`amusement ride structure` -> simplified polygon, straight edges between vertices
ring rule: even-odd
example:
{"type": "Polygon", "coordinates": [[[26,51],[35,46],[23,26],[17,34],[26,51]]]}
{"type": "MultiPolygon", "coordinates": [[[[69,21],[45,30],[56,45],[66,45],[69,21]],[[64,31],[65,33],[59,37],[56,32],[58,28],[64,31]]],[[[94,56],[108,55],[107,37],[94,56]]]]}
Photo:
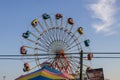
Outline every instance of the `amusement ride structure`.
{"type": "Polygon", "coordinates": [[[46,65],[61,72],[66,73],[75,77],[75,78],[79,76],[80,76],[80,72],[82,72],[84,73],[89,66],[88,64],[90,60],[91,60],[93,56],[91,52],[89,47],[90,45],[90,40],[88,39],[84,36],[84,32],[82,27],[77,27],[77,26],[72,18],[65,18],[62,14],[58,13],[55,15],[50,15],[46,13],[45,12],[42,16],[35,19],[31,22],[32,28],[31,26],[31,30],[29,30],[23,33],[22,36],[25,40],[26,44],[25,42],[24,45],[21,46],[20,51],[22,58],[26,57],[27,58],[31,58],[33,59],[24,60],[23,58],[24,64],[23,72],[28,72],[32,70],[38,69],[46,65]],[[85,51],[86,52],[89,53],[84,55],[83,55],[85,51]],[[81,62],[85,61],[84,62],[84,63],[81,62]],[[83,68],[80,67],[84,66],[83,67],[83,68]],[[81,61],[82,60],[84,61],[81,61]],[[82,68],[82,71],[81,70],[82,68]]]}

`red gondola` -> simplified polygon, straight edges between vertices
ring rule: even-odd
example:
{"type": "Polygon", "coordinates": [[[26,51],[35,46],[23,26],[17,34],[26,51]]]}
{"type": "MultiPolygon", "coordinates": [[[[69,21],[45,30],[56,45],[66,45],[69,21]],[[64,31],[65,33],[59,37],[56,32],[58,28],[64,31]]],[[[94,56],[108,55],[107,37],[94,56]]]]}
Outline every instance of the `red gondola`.
{"type": "Polygon", "coordinates": [[[25,54],[27,54],[27,49],[26,51],[25,46],[22,46],[20,49],[20,53],[24,55],[25,54]]]}
{"type": "Polygon", "coordinates": [[[58,13],[57,15],[56,13],[56,19],[59,19],[63,17],[62,14],[58,13]]]}
{"type": "Polygon", "coordinates": [[[30,67],[28,63],[24,63],[24,67],[23,71],[25,72],[30,70],[30,67]]]}
{"type": "Polygon", "coordinates": [[[93,56],[92,52],[91,54],[90,52],[88,55],[88,60],[92,60],[93,56]]]}
{"type": "Polygon", "coordinates": [[[72,25],[74,24],[74,22],[72,18],[68,18],[68,23],[72,25]]]}

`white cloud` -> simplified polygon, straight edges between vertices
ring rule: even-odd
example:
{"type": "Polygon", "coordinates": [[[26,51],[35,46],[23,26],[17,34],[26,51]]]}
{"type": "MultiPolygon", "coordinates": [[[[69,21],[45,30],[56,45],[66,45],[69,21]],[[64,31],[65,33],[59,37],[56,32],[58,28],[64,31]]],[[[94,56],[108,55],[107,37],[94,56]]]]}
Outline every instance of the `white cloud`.
{"type": "Polygon", "coordinates": [[[90,9],[94,12],[93,17],[100,20],[101,21],[98,25],[98,23],[94,23],[93,26],[93,28],[95,28],[97,32],[104,32],[109,34],[113,34],[117,32],[113,31],[115,32],[112,32],[112,28],[111,28],[114,23],[115,23],[115,19],[114,16],[116,12],[115,4],[116,0],[98,0],[98,2],[90,5],[90,9]]]}

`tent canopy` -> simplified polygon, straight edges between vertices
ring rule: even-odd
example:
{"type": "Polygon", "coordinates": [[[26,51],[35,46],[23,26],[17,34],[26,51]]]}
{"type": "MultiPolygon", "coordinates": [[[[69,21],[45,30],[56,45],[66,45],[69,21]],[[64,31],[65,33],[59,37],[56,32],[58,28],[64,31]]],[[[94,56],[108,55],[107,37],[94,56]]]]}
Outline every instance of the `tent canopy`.
{"type": "Polygon", "coordinates": [[[24,75],[22,75],[16,79],[14,80],[48,80],[61,79],[67,80],[68,79],[74,79],[74,77],[66,73],[63,73],[57,70],[51,68],[47,66],[45,66],[40,69],[31,73],[24,75]]]}

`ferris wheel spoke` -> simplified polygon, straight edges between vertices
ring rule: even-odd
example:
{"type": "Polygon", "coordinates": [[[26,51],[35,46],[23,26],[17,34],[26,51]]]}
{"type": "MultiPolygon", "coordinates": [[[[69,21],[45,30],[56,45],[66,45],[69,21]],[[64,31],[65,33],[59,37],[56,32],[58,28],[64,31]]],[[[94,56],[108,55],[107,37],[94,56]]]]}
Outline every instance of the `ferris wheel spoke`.
{"type": "Polygon", "coordinates": [[[76,65],[74,61],[74,64],[72,60],[69,61],[71,67],[69,68],[72,73],[74,73],[75,72],[77,68],[76,67],[77,63],[76,65]]]}
{"type": "Polygon", "coordinates": [[[66,25],[64,29],[65,32],[67,32],[67,35],[65,36],[63,41],[66,41],[66,37],[67,39],[70,33],[69,30],[70,32],[73,26],[74,26],[74,22],[73,22],[72,18],[68,18],[67,21],[66,25]],[[71,25],[71,29],[66,29],[68,28],[68,24],[71,25]]]}
{"type": "Polygon", "coordinates": [[[75,25],[72,25],[69,31],[70,32],[71,32],[74,26],[75,25]]]}
{"type": "MultiPolygon", "coordinates": [[[[39,38],[33,33],[31,32],[29,33],[37,39],[41,39],[39,38]]],[[[44,43],[47,47],[46,43],[47,42],[44,43]]],[[[32,40],[32,42],[33,42],[33,41],[32,40]]]]}
{"type": "Polygon", "coordinates": [[[68,58],[70,61],[75,63],[75,65],[77,65],[81,62],[80,61],[79,59],[75,59],[72,55],[71,58],[68,58]]]}
{"type": "Polygon", "coordinates": [[[66,42],[70,42],[72,39],[73,38],[74,38],[76,33],[78,32],[76,30],[74,33],[70,35],[71,37],[66,40],[66,42]]]}
{"type": "Polygon", "coordinates": [[[45,62],[48,62],[49,61],[50,63],[51,58],[49,57],[43,57],[38,59],[42,59],[40,60],[45,61],[42,63],[40,63],[40,66],[44,65],[44,63],[45,62]]]}
{"type": "MultiPolygon", "coordinates": [[[[77,46],[81,43],[77,43],[74,45],[70,46],[64,49],[67,51],[75,47],[76,46],[77,46]]],[[[80,49],[81,49],[81,48],[80,47],[80,49]]]]}
{"type": "Polygon", "coordinates": [[[51,29],[53,26],[53,22],[51,17],[48,19],[50,19],[51,29]]]}
{"type": "Polygon", "coordinates": [[[49,37],[53,42],[54,40],[54,35],[53,37],[54,33],[54,28],[49,28],[47,32],[46,33],[47,37],[48,35],[49,37]]]}
{"type": "Polygon", "coordinates": [[[45,41],[45,40],[42,39],[38,40],[46,46],[49,47],[50,44],[45,41]]]}
{"type": "Polygon", "coordinates": [[[54,32],[54,38],[55,40],[53,41],[58,41],[57,31],[58,27],[56,25],[54,32]]]}
{"type": "Polygon", "coordinates": [[[55,19],[56,23],[56,27],[58,27],[58,19],[55,19]]]}
{"type": "Polygon", "coordinates": [[[49,45],[50,45],[51,41],[52,42],[50,38],[46,36],[47,34],[46,32],[45,35],[42,36],[40,40],[47,42],[45,43],[49,45]]]}
{"type": "Polygon", "coordinates": [[[75,43],[75,42],[79,40],[79,37],[75,37],[75,39],[69,44],[71,45],[75,43]]]}
{"type": "MultiPolygon", "coordinates": [[[[40,31],[35,27],[37,26],[34,26],[34,29],[41,35],[42,35],[40,31]]],[[[42,30],[43,28],[40,22],[38,20],[37,23],[41,26],[42,30]]],[[[46,22],[46,24],[47,24],[47,23],[46,22]]]]}
{"type": "Polygon", "coordinates": [[[71,66],[72,73],[76,73],[76,71],[79,71],[80,67],[71,62],[70,64],[71,66]]]}
{"type": "MultiPolygon", "coordinates": [[[[43,19],[44,22],[46,26],[47,30],[51,29],[50,28],[47,23],[46,20],[47,19],[43,19]]],[[[51,37],[52,33],[51,31],[48,31],[47,34],[50,38],[53,42],[53,38],[51,37]]],[[[51,22],[52,22],[52,20],[50,20],[51,22]]],[[[51,24],[52,24],[52,23],[51,23],[51,24]]]]}
{"type": "MultiPolygon", "coordinates": [[[[66,42],[69,37],[72,37],[70,36],[69,36],[71,32],[68,32],[64,39],[64,42],[66,42]]],[[[68,43],[68,42],[67,41],[67,43],[68,43]]]]}
{"type": "Polygon", "coordinates": [[[71,39],[74,38],[75,35],[71,32],[68,32],[69,36],[69,37],[66,38],[65,42],[70,43],[71,39]],[[69,39],[70,39],[70,40],[69,41],[69,39]]]}
{"type": "Polygon", "coordinates": [[[60,27],[58,26],[62,27],[63,23],[63,18],[59,19],[61,20],[55,19],[56,25],[56,27],[60,27]],[[57,23],[60,22],[60,24],[57,23]]]}
{"type": "Polygon", "coordinates": [[[40,26],[43,31],[45,30],[41,23],[38,21],[39,26],[40,26]]]}
{"type": "Polygon", "coordinates": [[[49,44],[53,41],[50,36],[49,36],[47,31],[46,31],[43,36],[42,38],[48,43],[46,44],[49,44]]]}
{"type": "Polygon", "coordinates": [[[44,48],[35,48],[35,50],[40,50],[42,52],[47,52],[49,51],[44,48]]]}
{"type": "Polygon", "coordinates": [[[76,51],[80,48],[73,48],[71,49],[66,50],[65,48],[66,53],[67,52],[71,52],[70,53],[74,51],[76,52],[74,53],[79,53],[79,51],[76,51]]]}
{"type": "Polygon", "coordinates": [[[38,37],[33,33],[31,32],[29,33],[37,39],[38,37]]]}
{"type": "Polygon", "coordinates": [[[49,38],[53,41],[55,40],[52,38],[52,34],[51,30],[49,31],[50,28],[49,28],[47,23],[45,19],[43,19],[45,24],[48,31],[46,31],[47,36],[46,34],[47,38],[49,35],[49,38]]]}
{"type": "Polygon", "coordinates": [[[54,37],[53,36],[52,37],[53,33],[48,26],[47,22],[46,21],[45,19],[44,21],[48,31],[46,34],[48,34],[46,36],[48,37],[49,35],[49,38],[53,41],[54,41],[54,37]]]}
{"type": "Polygon", "coordinates": [[[59,41],[63,40],[62,39],[63,33],[62,32],[62,28],[59,27],[59,41]]]}
{"type": "Polygon", "coordinates": [[[37,49],[41,51],[48,52],[48,50],[37,48],[37,49]]]}
{"type": "Polygon", "coordinates": [[[69,66],[68,71],[72,73],[74,73],[74,70],[75,68],[71,62],[69,60],[69,66]]]}
{"type": "Polygon", "coordinates": [[[58,40],[61,41],[61,34],[62,36],[64,35],[60,33],[62,32],[61,31],[59,26],[58,33],[58,40]]]}
{"type": "Polygon", "coordinates": [[[47,52],[47,51],[43,49],[37,48],[30,46],[26,46],[25,44],[25,47],[30,49],[39,50],[46,52],[47,52]]]}
{"type": "Polygon", "coordinates": [[[49,32],[46,32],[46,38],[50,40],[49,41],[53,42],[54,40],[51,35],[52,34],[49,30],[49,32]]]}
{"type": "Polygon", "coordinates": [[[65,29],[67,30],[67,34],[64,39],[65,43],[67,40],[68,38],[69,40],[70,35],[72,32],[71,31],[74,25],[73,26],[72,24],[70,29],[65,29]]]}
{"type": "Polygon", "coordinates": [[[59,39],[62,40],[63,34],[62,29],[63,31],[63,27],[59,27],[59,39]]]}
{"type": "MultiPolygon", "coordinates": [[[[39,57],[35,55],[35,61],[38,68],[40,68],[40,64],[39,57]]],[[[38,54],[38,53],[37,52],[37,54],[38,54]]]]}
{"type": "Polygon", "coordinates": [[[63,17],[62,14],[59,14],[60,13],[56,14],[55,22],[56,21],[56,34],[58,34],[58,36],[56,35],[56,38],[57,40],[62,40],[63,35],[64,36],[64,34],[61,32],[63,30],[63,17]],[[60,22],[60,24],[58,24],[58,21],[60,22]],[[57,31],[57,29],[60,29],[57,31]],[[58,37],[59,36],[59,37],[58,37]]]}
{"type": "MultiPolygon", "coordinates": [[[[37,39],[39,39],[34,33],[30,32],[31,36],[32,35],[37,39]]],[[[44,43],[47,47],[46,42],[44,42],[44,43]]],[[[42,39],[41,43],[43,41],[42,39]]]]}
{"type": "MultiPolygon", "coordinates": [[[[76,64],[74,65],[79,65],[80,61],[80,59],[75,57],[76,56],[71,56],[71,58],[69,58],[70,61],[74,63],[76,64]]],[[[78,55],[77,54],[77,56],[78,56],[78,55]]]]}
{"type": "Polygon", "coordinates": [[[70,69],[71,73],[74,73],[75,74],[76,69],[77,71],[77,67],[74,63],[70,63],[71,67],[70,69]]]}
{"type": "MultiPolygon", "coordinates": [[[[71,62],[74,62],[74,64],[77,63],[76,65],[81,63],[78,61],[80,60],[75,60],[75,58],[71,59],[70,58],[71,62]]],[[[90,67],[88,65],[84,64],[82,65],[85,67],[90,67]]],[[[78,65],[78,66],[79,66],[80,65],[78,65]]]]}
{"type": "Polygon", "coordinates": [[[49,29],[49,27],[46,21],[46,19],[43,19],[44,22],[47,29],[49,29]]]}
{"type": "Polygon", "coordinates": [[[49,56],[45,58],[48,59],[44,61],[47,62],[49,62],[53,61],[54,57],[52,55],[51,57],[49,56]]]}
{"type": "Polygon", "coordinates": [[[62,28],[63,24],[63,18],[61,18],[61,23],[60,25],[62,28]]]}
{"type": "Polygon", "coordinates": [[[55,27],[53,31],[55,32],[53,32],[54,40],[55,41],[57,41],[57,35],[56,37],[57,31],[57,27],[55,27]]]}
{"type": "Polygon", "coordinates": [[[60,26],[58,29],[58,41],[60,41],[61,40],[60,35],[61,35],[60,30],[60,26]]]}
{"type": "Polygon", "coordinates": [[[78,45],[76,44],[72,46],[68,46],[67,48],[64,49],[67,51],[72,49],[76,46],[78,45]]]}
{"type": "Polygon", "coordinates": [[[55,33],[56,35],[55,27],[50,30],[50,31],[52,34],[52,36],[51,36],[53,39],[54,42],[56,40],[56,36],[55,33]]]}
{"type": "Polygon", "coordinates": [[[27,38],[24,38],[27,40],[33,43],[37,43],[37,42],[27,38]]]}
{"type": "Polygon", "coordinates": [[[45,45],[40,45],[42,49],[48,52],[49,51],[48,47],[43,46],[45,45]]]}
{"type": "Polygon", "coordinates": [[[46,40],[43,35],[42,38],[38,38],[37,40],[42,43],[48,47],[50,44],[50,42],[49,44],[47,40],[49,39],[46,40]]]}
{"type": "Polygon", "coordinates": [[[52,39],[55,40],[55,35],[54,37],[55,30],[54,32],[55,27],[53,27],[53,22],[51,17],[48,19],[50,19],[51,29],[50,27],[50,32],[52,36],[50,36],[54,38],[52,39]]]}
{"type": "Polygon", "coordinates": [[[41,46],[41,47],[46,49],[47,51],[48,49],[46,46],[42,45],[41,44],[37,42],[27,38],[27,40],[37,45],[41,46]]]}
{"type": "MultiPolygon", "coordinates": [[[[42,44],[38,43],[35,43],[40,46],[43,50],[48,51],[48,47],[42,44]]],[[[38,49],[39,49],[39,48],[38,47],[38,49]]]]}
{"type": "Polygon", "coordinates": [[[62,24],[63,20],[63,15],[59,13],[58,13],[55,15],[56,27],[61,26],[62,26],[63,22],[62,24]],[[59,20],[60,24],[58,26],[58,22],[59,20]]]}
{"type": "Polygon", "coordinates": [[[58,41],[62,40],[61,39],[60,35],[61,35],[60,31],[60,27],[59,26],[58,33],[58,41]]]}
{"type": "Polygon", "coordinates": [[[36,25],[35,27],[33,27],[36,31],[37,32],[40,34],[42,33],[37,29],[36,25]]]}
{"type": "Polygon", "coordinates": [[[59,37],[58,39],[59,35],[58,37],[58,31],[59,27],[56,27],[55,36],[56,37],[55,41],[59,41],[59,37]]]}
{"type": "Polygon", "coordinates": [[[64,30],[67,30],[68,26],[68,22],[66,22],[66,24],[64,28],[64,30]]]}
{"type": "Polygon", "coordinates": [[[55,33],[55,37],[56,39],[54,40],[58,41],[58,28],[60,27],[56,27],[55,33]]]}
{"type": "Polygon", "coordinates": [[[63,42],[66,35],[66,32],[64,31],[64,27],[61,27],[60,30],[61,35],[61,39],[63,42]]]}
{"type": "MultiPolygon", "coordinates": [[[[56,40],[55,37],[56,37],[55,34],[55,30],[48,30],[47,35],[49,35],[49,36],[52,41],[52,42],[56,40]]],[[[54,27],[53,29],[55,29],[54,27]]]]}
{"type": "Polygon", "coordinates": [[[66,40],[67,37],[68,39],[69,33],[66,32],[69,31],[67,30],[68,29],[64,30],[65,32],[63,32],[68,34],[64,35],[63,41],[65,42],[66,40]]]}
{"type": "Polygon", "coordinates": [[[82,64],[86,67],[90,67],[88,65],[84,64],[82,64]]]}
{"type": "Polygon", "coordinates": [[[65,43],[65,39],[68,34],[66,34],[68,30],[63,28],[63,40],[65,43]]]}
{"type": "Polygon", "coordinates": [[[41,42],[40,41],[40,45],[46,47],[48,50],[49,46],[41,42]]]}

